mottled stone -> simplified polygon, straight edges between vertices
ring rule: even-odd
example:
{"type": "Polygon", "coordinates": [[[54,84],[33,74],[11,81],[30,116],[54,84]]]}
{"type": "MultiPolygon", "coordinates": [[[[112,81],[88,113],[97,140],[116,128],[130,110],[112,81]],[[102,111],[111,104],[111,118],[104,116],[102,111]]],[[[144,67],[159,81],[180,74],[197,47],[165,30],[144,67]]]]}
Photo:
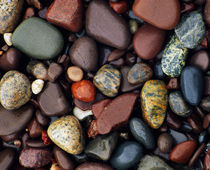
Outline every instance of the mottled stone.
{"type": "Polygon", "coordinates": [[[120,86],[121,76],[120,72],[116,69],[110,65],[109,64],[105,64],[107,65],[102,66],[98,71],[95,76],[93,82],[96,87],[105,95],[109,97],[113,97],[117,95],[118,94],[118,90],[120,86]]]}
{"type": "Polygon", "coordinates": [[[166,86],[164,82],[159,80],[150,80],[145,83],[143,87],[140,95],[141,99],[142,114],[144,118],[151,127],[155,129],[159,128],[162,125],[165,118],[168,100],[168,98],[166,86]]]}
{"type": "Polygon", "coordinates": [[[181,73],[182,69],[185,65],[185,61],[187,56],[188,50],[188,49],[184,47],[176,36],[177,35],[173,35],[173,36],[167,45],[165,49],[162,57],[161,64],[162,69],[165,74],[171,77],[178,77],[181,73]]]}
{"type": "Polygon", "coordinates": [[[67,152],[71,154],[79,154],[83,151],[84,147],[84,139],[83,135],[82,128],[78,120],[73,116],[67,115],[69,116],[64,116],[56,120],[50,124],[47,131],[48,135],[53,142],[62,149],[67,152]]]}
{"type": "Polygon", "coordinates": [[[192,11],[194,12],[188,13],[183,15],[177,27],[175,28],[175,32],[177,36],[180,41],[184,46],[184,47],[192,49],[199,45],[203,39],[205,35],[206,30],[205,29],[205,24],[201,13],[197,11],[192,11]]]}
{"type": "Polygon", "coordinates": [[[23,74],[17,71],[9,71],[3,76],[0,82],[0,101],[3,107],[9,110],[21,108],[20,107],[29,101],[31,97],[31,85],[29,79],[23,74]]]}

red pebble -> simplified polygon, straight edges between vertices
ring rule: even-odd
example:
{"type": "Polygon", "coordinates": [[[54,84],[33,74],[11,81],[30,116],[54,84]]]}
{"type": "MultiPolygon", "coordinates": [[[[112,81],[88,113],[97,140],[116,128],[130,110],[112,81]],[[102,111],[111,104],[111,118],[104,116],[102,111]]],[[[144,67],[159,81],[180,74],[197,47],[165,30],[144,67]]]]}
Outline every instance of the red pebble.
{"type": "Polygon", "coordinates": [[[112,7],[115,12],[120,14],[125,13],[128,9],[128,5],[127,0],[122,0],[118,2],[113,2],[109,1],[110,6],[112,7]]]}
{"type": "Polygon", "coordinates": [[[197,145],[195,141],[191,140],[192,141],[186,141],[179,144],[174,147],[169,156],[170,160],[174,162],[184,164],[188,162],[194,152],[196,148],[196,144],[197,145]]]}
{"type": "Polygon", "coordinates": [[[95,97],[96,93],[95,88],[92,82],[88,80],[83,80],[72,84],[71,90],[74,97],[79,100],[86,102],[91,102],[95,100],[95,97]]]}
{"type": "Polygon", "coordinates": [[[207,152],[205,157],[204,160],[204,164],[205,170],[210,170],[210,150],[207,151],[209,152],[207,152]]]}
{"type": "Polygon", "coordinates": [[[48,138],[47,132],[48,131],[44,130],[42,132],[42,137],[43,143],[47,146],[51,144],[52,144],[52,142],[49,137],[48,138]]]}
{"type": "Polygon", "coordinates": [[[102,100],[93,104],[92,107],[92,109],[91,109],[95,118],[97,119],[100,115],[101,113],[104,109],[104,107],[108,105],[111,101],[110,99],[105,99],[103,100],[102,100]]]}

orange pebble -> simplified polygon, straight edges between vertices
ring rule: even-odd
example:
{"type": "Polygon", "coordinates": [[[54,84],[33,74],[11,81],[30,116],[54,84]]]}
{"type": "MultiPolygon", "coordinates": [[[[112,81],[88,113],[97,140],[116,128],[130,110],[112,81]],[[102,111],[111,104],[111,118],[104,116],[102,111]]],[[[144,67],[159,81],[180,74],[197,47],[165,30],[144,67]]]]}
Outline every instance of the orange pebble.
{"type": "Polygon", "coordinates": [[[113,2],[109,1],[110,6],[112,7],[115,12],[120,14],[125,13],[128,9],[128,5],[127,0],[122,0],[119,2],[113,2]]]}

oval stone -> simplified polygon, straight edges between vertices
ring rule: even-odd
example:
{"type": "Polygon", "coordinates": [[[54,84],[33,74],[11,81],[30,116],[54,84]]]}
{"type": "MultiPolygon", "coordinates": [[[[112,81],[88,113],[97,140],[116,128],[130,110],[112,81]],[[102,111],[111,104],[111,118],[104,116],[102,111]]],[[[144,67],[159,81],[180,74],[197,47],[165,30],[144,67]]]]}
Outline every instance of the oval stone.
{"type": "Polygon", "coordinates": [[[84,139],[83,135],[82,128],[78,120],[73,116],[67,115],[69,116],[64,116],[56,120],[50,124],[47,131],[48,135],[53,142],[59,147],[65,151],[71,154],[79,154],[83,151],[84,145],[84,139]]]}
{"type": "Polygon", "coordinates": [[[116,150],[112,156],[110,160],[110,162],[113,168],[120,170],[128,169],[136,165],[140,160],[143,157],[144,153],[143,148],[139,143],[131,141],[127,141],[127,142],[122,143],[116,150]]]}
{"type": "Polygon", "coordinates": [[[96,87],[105,95],[109,97],[113,97],[117,95],[118,94],[118,90],[120,86],[121,76],[120,72],[112,66],[108,64],[107,64],[103,66],[102,66],[98,71],[94,77],[93,82],[96,87]]]}
{"type": "Polygon", "coordinates": [[[187,102],[192,105],[195,106],[199,104],[201,100],[203,95],[204,81],[203,75],[201,70],[196,67],[190,66],[183,68],[183,70],[181,76],[181,89],[184,97],[187,102]]]}
{"type": "Polygon", "coordinates": [[[163,123],[165,118],[167,108],[168,98],[166,86],[164,82],[160,80],[150,80],[146,82],[143,87],[140,95],[141,99],[142,114],[144,118],[151,127],[155,129],[159,128],[163,123]]]}
{"type": "Polygon", "coordinates": [[[183,15],[178,25],[175,29],[175,32],[178,38],[183,45],[184,47],[192,49],[196,47],[200,44],[204,37],[206,32],[205,25],[203,18],[201,13],[197,11],[194,11],[183,15]]]}
{"type": "Polygon", "coordinates": [[[186,117],[190,115],[192,111],[192,109],[185,101],[182,96],[181,92],[179,91],[173,91],[175,92],[171,92],[169,95],[169,104],[172,111],[176,114],[183,117],[186,117]]]}
{"type": "Polygon", "coordinates": [[[36,59],[40,59],[43,60],[47,59],[51,59],[58,55],[61,51],[63,48],[64,42],[62,34],[54,27],[45,21],[41,19],[36,17],[32,17],[23,21],[16,29],[13,34],[12,38],[12,42],[14,46],[27,55],[36,59]]]}
{"type": "Polygon", "coordinates": [[[165,74],[171,77],[178,77],[181,73],[182,69],[185,65],[185,61],[187,56],[188,50],[188,49],[183,46],[176,36],[177,35],[173,35],[171,39],[167,45],[165,49],[162,57],[161,64],[162,69],[165,74]]]}
{"type": "Polygon", "coordinates": [[[129,124],[130,128],[130,130],[132,134],[138,142],[142,143],[146,149],[153,149],[155,146],[155,140],[153,135],[150,129],[141,119],[135,117],[131,119],[129,124]]]}
{"type": "Polygon", "coordinates": [[[17,71],[9,71],[3,76],[0,82],[0,101],[3,107],[8,110],[18,109],[19,108],[30,100],[31,96],[31,85],[29,79],[23,74],[17,71]]]}
{"type": "Polygon", "coordinates": [[[148,80],[152,77],[153,73],[152,69],[146,64],[144,63],[138,63],[134,65],[129,71],[127,76],[128,82],[135,85],[136,84],[140,84],[148,80]]]}

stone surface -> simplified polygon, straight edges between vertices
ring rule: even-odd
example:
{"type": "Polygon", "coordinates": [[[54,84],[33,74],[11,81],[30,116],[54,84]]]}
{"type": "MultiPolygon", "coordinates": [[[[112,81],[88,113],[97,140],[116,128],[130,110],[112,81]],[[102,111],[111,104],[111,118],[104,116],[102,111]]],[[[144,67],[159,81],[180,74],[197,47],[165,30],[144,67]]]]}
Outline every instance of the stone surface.
{"type": "Polygon", "coordinates": [[[100,170],[113,170],[113,168],[108,165],[103,163],[89,162],[88,163],[84,163],[78,166],[75,170],[97,170],[95,169],[100,170]]]}
{"type": "Polygon", "coordinates": [[[171,150],[173,143],[173,139],[171,135],[167,133],[162,133],[164,134],[161,134],[158,138],[157,144],[159,149],[162,153],[169,153],[171,150]]]}
{"type": "Polygon", "coordinates": [[[99,101],[93,104],[91,109],[92,109],[93,114],[96,119],[98,119],[99,118],[101,114],[104,109],[111,101],[110,99],[105,99],[100,101],[99,101]]]}
{"type": "Polygon", "coordinates": [[[208,112],[210,112],[210,96],[206,96],[208,97],[203,98],[201,101],[200,105],[202,109],[208,112]]]}
{"type": "Polygon", "coordinates": [[[15,152],[14,150],[10,148],[7,148],[3,150],[0,152],[0,168],[3,170],[8,170],[12,168],[13,167],[11,167],[15,159],[15,152]]]}
{"type": "Polygon", "coordinates": [[[206,0],[206,1],[204,12],[205,20],[209,25],[210,23],[210,0],[206,0]]]}

